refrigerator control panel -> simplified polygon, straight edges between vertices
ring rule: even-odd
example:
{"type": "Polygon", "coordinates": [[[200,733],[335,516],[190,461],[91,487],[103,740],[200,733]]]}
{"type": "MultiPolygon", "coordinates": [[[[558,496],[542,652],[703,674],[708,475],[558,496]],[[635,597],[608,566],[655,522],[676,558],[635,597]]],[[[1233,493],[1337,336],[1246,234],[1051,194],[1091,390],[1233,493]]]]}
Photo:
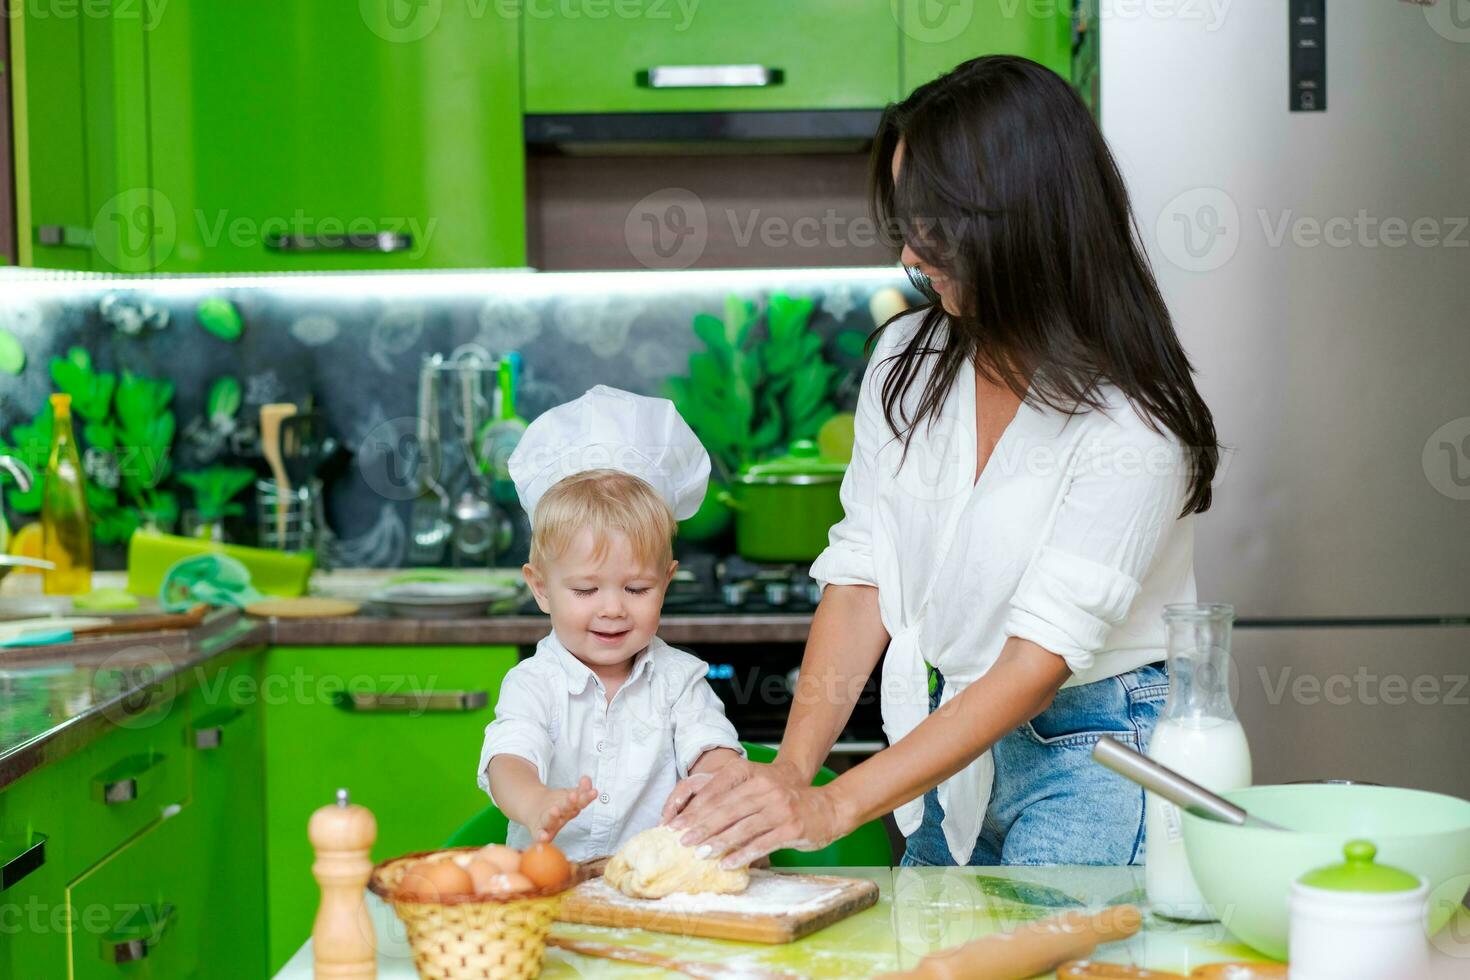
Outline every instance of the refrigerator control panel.
{"type": "Polygon", "coordinates": [[[1327,109],[1326,19],[1326,0],[1290,0],[1290,107],[1293,112],[1321,112],[1327,109]]]}

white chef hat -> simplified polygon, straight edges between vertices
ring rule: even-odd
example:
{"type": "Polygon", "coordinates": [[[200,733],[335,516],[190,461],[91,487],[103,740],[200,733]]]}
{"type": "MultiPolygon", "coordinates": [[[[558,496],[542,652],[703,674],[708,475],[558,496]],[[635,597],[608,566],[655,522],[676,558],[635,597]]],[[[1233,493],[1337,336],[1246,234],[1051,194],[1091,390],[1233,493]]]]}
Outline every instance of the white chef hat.
{"type": "Polygon", "coordinates": [[[688,520],[699,508],[705,495],[711,466],[706,450],[669,400],[642,396],[598,384],[577,399],[549,410],[529,425],[507,463],[524,511],[533,516],[538,502],[553,485],[570,475],[594,469],[611,469],[631,474],[648,482],[667,502],[677,520],[688,520]]]}

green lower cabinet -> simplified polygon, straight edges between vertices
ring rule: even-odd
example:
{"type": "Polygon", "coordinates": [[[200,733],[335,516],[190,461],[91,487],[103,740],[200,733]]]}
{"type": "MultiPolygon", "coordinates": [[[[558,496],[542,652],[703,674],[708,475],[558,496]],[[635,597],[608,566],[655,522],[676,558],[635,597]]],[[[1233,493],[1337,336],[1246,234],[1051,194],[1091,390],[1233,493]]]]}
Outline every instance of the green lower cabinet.
{"type": "Polygon", "coordinates": [[[64,977],[67,946],[66,875],[57,850],[59,825],[51,822],[63,812],[66,793],[54,770],[45,767],[26,776],[0,792],[0,976],[20,978],[64,977]]]}
{"type": "Polygon", "coordinates": [[[1010,54],[1034,59],[1070,80],[1072,73],[1072,3],[1027,1],[973,2],[966,0],[892,0],[900,14],[902,31],[903,95],[944,74],[964,62],[983,55],[1010,54]]]}
{"type": "Polygon", "coordinates": [[[270,972],[275,973],[309,936],[318,900],[307,826],[313,811],[333,802],[337,788],[348,788],[354,801],[374,811],[379,829],[374,860],[439,846],[456,828],[490,802],[476,784],[475,771],[485,727],[490,722],[502,679],[517,660],[516,647],[288,647],[268,650],[262,689],[265,712],[270,972]]]}
{"type": "Polygon", "coordinates": [[[228,905],[213,908],[205,903],[203,881],[213,870],[210,858],[199,850],[201,814],[186,804],[174,815],[159,822],[72,883],[68,891],[72,915],[70,946],[71,980],[182,980],[220,976],[211,962],[207,973],[202,970],[201,941],[207,925],[213,921],[232,921],[237,913],[228,905]]]}
{"type": "Polygon", "coordinates": [[[185,739],[193,760],[193,826],[198,830],[192,848],[196,889],[205,913],[199,940],[202,961],[210,965],[209,980],[257,980],[267,975],[267,911],[265,885],[264,729],[260,700],[264,656],[259,651],[231,665],[208,670],[189,694],[185,739]]]}

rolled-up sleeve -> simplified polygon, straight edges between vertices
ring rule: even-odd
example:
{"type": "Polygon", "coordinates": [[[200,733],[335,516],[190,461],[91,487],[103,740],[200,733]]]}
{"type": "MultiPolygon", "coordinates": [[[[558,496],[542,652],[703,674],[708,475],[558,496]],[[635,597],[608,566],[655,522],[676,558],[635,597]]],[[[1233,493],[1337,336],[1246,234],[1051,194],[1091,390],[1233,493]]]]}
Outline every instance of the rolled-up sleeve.
{"type": "Polygon", "coordinates": [[[725,715],[724,705],[705,679],[705,667],[701,662],[698,667],[687,672],[672,709],[674,744],[679,779],[685,778],[703,753],[713,748],[729,748],[744,755],[744,751],[734,727],[725,715]]]}
{"type": "Polygon", "coordinates": [[[824,589],[828,585],[877,585],[873,540],[876,496],[878,492],[877,455],[887,428],[882,408],[881,377],[892,346],[880,345],[871,358],[864,377],[854,418],[854,437],[853,454],[841,485],[840,497],[845,517],[829,530],[829,544],[811,566],[810,574],[824,589]]]}
{"type": "Polygon", "coordinates": [[[1149,570],[1163,535],[1180,519],[1189,481],[1189,459],[1171,437],[1152,432],[1132,417],[1125,423],[1111,423],[1085,439],[1074,459],[1071,476],[1049,530],[1027,568],[1011,600],[1006,623],[1006,634],[1031,641],[1064,658],[1075,674],[1094,667],[1096,655],[1105,648],[1109,633],[1123,622],[1149,570]]]}
{"type": "Polygon", "coordinates": [[[551,679],[528,668],[529,662],[512,669],[503,680],[495,710],[495,718],[486,728],[477,777],[478,785],[495,800],[489,784],[488,768],[492,759],[499,755],[512,755],[526,760],[536,767],[538,777],[543,783],[547,782],[553,743],[553,733],[559,724],[555,711],[551,679]]]}

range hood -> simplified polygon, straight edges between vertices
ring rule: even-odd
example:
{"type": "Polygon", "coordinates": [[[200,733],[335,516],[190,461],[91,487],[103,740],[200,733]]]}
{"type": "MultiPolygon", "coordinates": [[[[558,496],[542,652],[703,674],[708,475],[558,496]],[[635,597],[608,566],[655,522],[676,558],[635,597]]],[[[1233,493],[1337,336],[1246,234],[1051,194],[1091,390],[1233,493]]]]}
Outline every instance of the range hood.
{"type": "Polygon", "coordinates": [[[524,121],[525,142],[533,151],[558,152],[574,155],[619,155],[729,153],[848,153],[864,151],[870,145],[882,115],[881,110],[846,110],[529,114],[524,121]]]}

